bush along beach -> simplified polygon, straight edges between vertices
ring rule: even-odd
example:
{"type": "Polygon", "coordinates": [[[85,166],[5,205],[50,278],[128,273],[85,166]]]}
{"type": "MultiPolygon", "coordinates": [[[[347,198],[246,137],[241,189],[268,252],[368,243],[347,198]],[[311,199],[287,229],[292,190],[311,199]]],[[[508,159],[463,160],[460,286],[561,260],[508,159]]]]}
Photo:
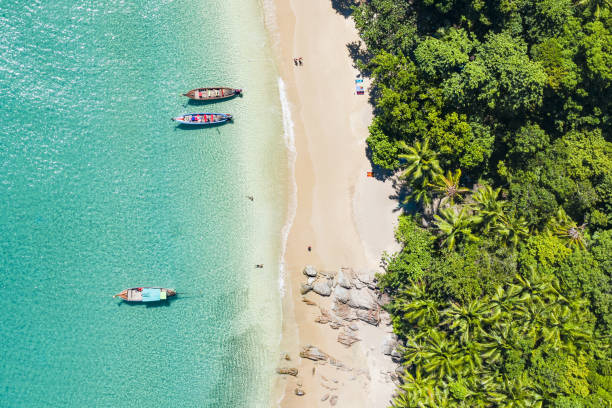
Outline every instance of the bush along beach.
{"type": "Polygon", "coordinates": [[[508,407],[596,408],[612,406],[612,292],[612,145],[610,141],[610,109],[612,101],[612,43],[610,1],[584,0],[491,1],[471,0],[371,0],[354,7],[353,17],[366,47],[350,47],[361,70],[373,79],[371,97],[376,111],[367,142],[371,161],[381,174],[397,174],[403,209],[396,235],[403,249],[383,257],[386,273],[379,277],[379,287],[393,298],[388,307],[396,334],[402,339],[403,380],[392,403],[394,407],[508,407]]]}

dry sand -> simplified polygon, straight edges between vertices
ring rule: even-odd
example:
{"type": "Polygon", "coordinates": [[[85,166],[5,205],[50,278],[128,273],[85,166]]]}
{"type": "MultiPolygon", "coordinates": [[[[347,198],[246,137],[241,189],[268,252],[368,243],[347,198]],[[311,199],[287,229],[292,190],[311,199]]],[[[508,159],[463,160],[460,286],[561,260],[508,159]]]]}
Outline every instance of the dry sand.
{"type": "MultiPolygon", "coordinates": [[[[357,270],[378,270],[382,251],[396,251],[393,232],[396,221],[397,202],[389,197],[395,194],[390,182],[383,183],[365,175],[372,169],[365,153],[367,134],[373,113],[367,95],[356,96],[354,79],[358,73],[348,53],[347,44],[359,39],[353,21],[335,12],[330,0],[275,0],[274,36],[278,39],[278,67],[286,84],[294,125],[297,155],[295,171],[297,187],[297,211],[288,239],[286,257],[286,292],[283,302],[283,338],[281,348],[291,356],[289,364],[299,368],[298,377],[279,376],[278,389],[280,407],[307,407],[330,406],[331,396],[337,396],[337,407],[386,407],[395,386],[383,372],[393,370],[396,366],[380,351],[385,332],[391,332],[391,326],[375,327],[359,321],[357,334],[362,340],[349,348],[337,343],[338,330],[313,322],[320,309],[302,302],[299,290],[304,266],[310,264],[323,271],[336,271],[341,267],[351,267],[357,270]],[[317,365],[298,356],[300,348],[307,344],[314,344],[352,370],[340,370],[330,365],[317,365]],[[299,382],[306,395],[296,397],[294,390],[299,382]],[[294,66],[293,57],[303,57],[303,66],[294,66]]],[[[310,294],[311,300],[330,308],[331,300],[310,294]]]]}

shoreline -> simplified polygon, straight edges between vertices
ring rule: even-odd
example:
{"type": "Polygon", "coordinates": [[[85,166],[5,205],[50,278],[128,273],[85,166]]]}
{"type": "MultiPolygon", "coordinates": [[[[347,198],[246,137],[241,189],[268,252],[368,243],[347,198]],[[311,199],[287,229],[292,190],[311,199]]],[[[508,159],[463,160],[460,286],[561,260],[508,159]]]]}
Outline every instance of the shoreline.
{"type": "Polygon", "coordinates": [[[311,305],[304,303],[300,294],[300,286],[305,280],[302,271],[307,264],[315,266],[324,275],[332,277],[344,266],[369,275],[381,271],[379,266],[382,250],[393,251],[397,248],[393,234],[396,221],[397,202],[389,198],[395,193],[390,181],[383,183],[365,175],[372,169],[364,149],[373,112],[366,95],[356,96],[354,80],[358,72],[353,66],[345,44],[359,39],[352,20],[337,13],[328,0],[316,0],[307,4],[292,0],[288,2],[273,0],[270,5],[264,1],[266,26],[270,35],[280,76],[279,86],[289,163],[289,172],[295,182],[294,191],[289,193],[289,206],[283,234],[282,255],[279,280],[282,299],[282,333],[280,348],[291,360],[280,359],[278,364],[296,366],[298,376],[279,375],[271,402],[284,407],[330,406],[332,398],[336,406],[369,407],[386,407],[395,388],[388,375],[397,366],[380,351],[385,338],[392,332],[391,327],[383,323],[375,327],[358,320],[352,324],[361,340],[348,348],[337,341],[338,331],[316,322],[318,309],[311,304],[316,302],[321,310],[330,309],[332,298],[316,298],[309,295],[311,305]],[[307,344],[316,345],[350,369],[340,370],[299,357],[299,351],[307,344]],[[294,66],[293,57],[304,58],[304,66],[294,66]],[[321,379],[333,378],[340,385],[332,386],[321,379]],[[303,390],[306,395],[295,395],[295,387],[303,390]],[[312,30],[312,24],[317,24],[317,30],[312,30]]]}

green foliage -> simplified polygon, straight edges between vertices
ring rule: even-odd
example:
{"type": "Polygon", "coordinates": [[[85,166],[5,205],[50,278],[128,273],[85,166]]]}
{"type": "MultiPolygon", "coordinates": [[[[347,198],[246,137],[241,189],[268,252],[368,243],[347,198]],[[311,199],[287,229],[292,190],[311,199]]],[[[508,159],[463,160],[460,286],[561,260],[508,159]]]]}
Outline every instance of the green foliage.
{"type": "Polygon", "coordinates": [[[579,408],[612,407],[612,229],[612,148],[611,139],[612,21],[610,0],[501,0],[493,3],[480,0],[368,0],[355,7],[355,23],[368,50],[358,65],[372,76],[375,118],[367,141],[373,164],[386,169],[404,171],[400,179],[415,214],[401,217],[395,236],[403,247],[398,253],[384,256],[386,273],[379,276],[379,287],[393,296],[388,307],[395,331],[405,342],[403,352],[405,375],[393,407],[500,407],[579,408]]]}
{"type": "Polygon", "coordinates": [[[519,112],[532,112],[541,105],[544,85],[547,77],[541,65],[529,59],[526,45],[517,40],[507,33],[488,34],[478,50],[473,61],[465,65],[461,73],[455,73],[443,84],[444,94],[447,100],[454,105],[467,106],[474,110],[481,109],[494,112],[504,117],[515,115],[519,112]]]}
{"type": "Polygon", "coordinates": [[[398,152],[399,150],[397,144],[387,138],[380,128],[376,119],[370,127],[370,135],[367,140],[368,147],[371,151],[371,159],[374,165],[387,169],[392,170],[399,166],[398,152]]]}
{"type": "Polygon", "coordinates": [[[392,256],[387,256],[385,260],[387,272],[379,277],[379,288],[388,290],[390,293],[394,293],[403,287],[407,282],[416,281],[422,278],[431,265],[433,257],[432,244],[432,237],[431,233],[417,225],[411,217],[407,216],[401,216],[395,234],[397,241],[402,243],[403,247],[402,251],[392,256]]]}

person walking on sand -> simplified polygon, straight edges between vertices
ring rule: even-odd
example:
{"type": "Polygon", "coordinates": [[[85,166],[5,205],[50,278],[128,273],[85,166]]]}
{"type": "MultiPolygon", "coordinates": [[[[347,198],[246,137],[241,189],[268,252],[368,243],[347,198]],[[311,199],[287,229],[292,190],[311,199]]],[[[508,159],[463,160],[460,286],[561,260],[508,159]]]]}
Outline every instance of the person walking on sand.
{"type": "Polygon", "coordinates": [[[311,252],[312,248],[311,246],[308,246],[308,252],[311,252]]]}

